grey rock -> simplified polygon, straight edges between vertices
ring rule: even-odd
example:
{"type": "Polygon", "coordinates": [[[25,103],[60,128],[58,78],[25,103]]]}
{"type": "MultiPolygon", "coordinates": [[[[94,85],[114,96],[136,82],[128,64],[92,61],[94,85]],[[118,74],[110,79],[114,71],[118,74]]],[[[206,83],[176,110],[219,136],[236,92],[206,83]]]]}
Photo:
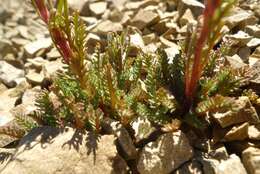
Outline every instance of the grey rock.
{"type": "Polygon", "coordinates": [[[108,6],[107,2],[104,1],[104,2],[101,1],[99,2],[90,3],[89,6],[90,11],[92,14],[92,15],[96,16],[100,16],[105,13],[105,12],[107,8],[107,4],[108,6]]]}
{"type": "Polygon", "coordinates": [[[251,54],[251,51],[249,47],[245,46],[246,47],[243,47],[238,50],[238,54],[239,56],[243,61],[244,62],[248,62],[250,54],[251,54]]]}
{"type": "Polygon", "coordinates": [[[260,39],[258,38],[254,38],[250,40],[247,44],[248,47],[251,48],[257,48],[255,47],[260,46],[260,39]]]}
{"type": "Polygon", "coordinates": [[[191,160],[193,161],[186,163],[183,165],[178,169],[174,172],[172,173],[175,174],[203,174],[203,171],[201,163],[195,160],[191,160]]]}
{"type": "Polygon", "coordinates": [[[249,174],[259,174],[260,172],[260,149],[258,148],[249,147],[248,149],[247,147],[247,149],[243,151],[242,156],[242,160],[245,167],[248,173],[249,174]]]}
{"type": "Polygon", "coordinates": [[[224,161],[221,161],[217,168],[218,170],[217,174],[247,174],[247,173],[245,169],[245,168],[241,162],[240,158],[237,155],[233,154],[231,155],[230,155],[229,159],[224,161]]]}
{"type": "Polygon", "coordinates": [[[249,137],[248,132],[249,124],[247,123],[243,123],[243,124],[236,126],[232,127],[232,129],[228,131],[224,137],[224,141],[228,141],[243,140],[247,139],[249,137]]]}
{"type": "Polygon", "coordinates": [[[228,38],[235,42],[235,44],[241,46],[245,46],[253,37],[242,31],[239,31],[239,32],[233,35],[226,36],[228,37],[228,38]]]}
{"type": "Polygon", "coordinates": [[[42,38],[40,39],[39,39],[30,43],[25,45],[24,48],[26,53],[28,57],[34,57],[38,51],[45,50],[50,48],[52,44],[52,40],[49,38],[42,38]]]}
{"type": "Polygon", "coordinates": [[[248,65],[241,59],[241,57],[236,54],[232,56],[233,57],[227,56],[226,59],[227,61],[230,66],[234,69],[239,69],[244,68],[248,65]]]}
{"type": "Polygon", "coordinates": [[[260,124],[256,124],[258,125],[250,125],[248,129],[248,133],[249,139],[256,140],[260,140],[260,124]]]}
{"type": "Polygon", "coordinates": [[[55,77],[58,74],[56,73],[64,72],[64,68],[65,64],[64,65],[60,59],[59,59],[55,61],[52,61],[45,63],[43,67],[43,71],[44,77],[51,79],[55,77]]]}
{"type": "Polygon", "coordinates": [[[160,20],[160,16],[156,12],[149,10],[140,9],[136,15],[134,17],[131,22],[131,26],[132,25],[136,27],[141,30],[142,30],[146,27],[148,27],[155,24],[160,20]]]}
{"type": "Polygon", "coordinates": [[[143,118],[139,117],[135,119],[134,119],[132,123],[131,124],[132,127],[135,133],[135,138],[137,143],[141,141],[142,140],[147,139],[152,133],[153,132],[156,130],[152,125],[150,121],[147,118],[143,118]]]}
{"type": "Polygon", "coordinates": [[[25,76],[28,82],[33,85],[40,85],[44,79],[44,77],[43,73],[39,73],[34,71],[35,70],[31,70],[25,75],[27,76],[25,76]]]}
{"type": "Polygon", "coordinates": [[[15,50],[12,45],[12,43],[8,40],[4,39],[0,39],[0,59],[4,57],[8,54],[10,53],[14,53],[15,51],[15,50]]]}
{"type": "Polygon", "coordinates": [[[117,153],[116,146],[114,145],[115,137],[112,135],[105,135],[100,137],[96,137],[93,134],[69,128],[61,129],[49,127],[43,127],[32,130],[29,134],[22,138],[16,151],[12,158],[1,172],[3,174],[15,174],[18,170],[20,174],[36,173],[41,174],[51,173],[70,174],[82,174],[84,173],[89,174],[94,173],[98,174],[115,173],[126,173],[126,165],[122,158],[117,153]]]}
{"type": "Polygon", "coordinates": [[[115,23],[109,20],[105,20],[98,24],[97,25],[93,30],[93,32],[99,35],[106,37],[107,35],[107,33],[111,32],[116,33],[121,32],[123,30],[123,26],[119,23],[115,23]]]}
{"type": "Polygon", "coordinates": [[[255,38],[260,38],[260,26],[258,25],[249,25],[245,27],[245,31],[252,36],[257,37],[255,38]]]}
{"type": "Polygon", "coordinates": [[[193,15],[191,10],[189,9],[187,9],[184,14],[183,14],[179,20],[180,25],[183,26],[184,26],[189,23],[196,23],[196,22],[193,15]]]}
{"type": "Polygon", "coordinates": [[[228,27],[231,29],[237,26],[243,27],[249,25],[255,25],[257,23],[257,19],[254,15],[254,14],[247,11],[243,10],[239,8],[235,8],[231,13],[231,15],[226,18],[226,22],[228,27]]]}
{"type": "Polygon", "coordinates": [[[259,88],[260,90],[260,62],[258,59],[258,61],[254,63],[254,64],[250,69],[250,73],[249,73],[251,78],[250,79],[250,87],[254,89],[258,92],[260,92],[259,88]]]}
{"type": "Polygon", "coordinates": [[[9,87],[13,87],[17,85],[19,83],[19,79],[23,78],[24,76],[24,71],[13,66],[9,64],[4,61],[0,61],[0,81],[2,81],[5,85],[9,87]]]}
{"type": "Polygon", "coordinates": [[[178,4],[178,10],[180,14],[181,17],[183,15],[186,10],[187,9],[191,9],[192,12],[195,17],[197,17],[202,14],[203,11],[205,7],[202,3],[196,0],[180,0],[178,4]]]}
{"type": "Polygon", "coordinates": [[[237,106],[236,110],[234,111],[230,111],[230,110],[222,112],[218,112],[213,114],[213,117],[221,126],[223,128],[236,124],[246,122],[248,122],[252,124],[256,124],[260,122],[260,121],[255,109],[248,98],[249,97],[239,97],[239,99],[235,101],[237,106]]]}
{"type": "Polygon", "coordinates": [[[151,142],[146,145],[142,150],[138,162],[137,168],[140,173],[145,174],[167,174],[178,168],[181,165],[192,158],[193,154],[193,150],[189,143],[187,138],[186,138],[185,134],[180,131],[179,131],[172,133],[168,133],[160,136],[155,142],[151,142]]]}
{"type": "Polygon", "coordinates": [[[127,130],[118,122],[108,118],[103,121],[103,127],[106,132],[106,133],[113,134],[116,136],[120,147],[123,151],[124,154],[123,154],[125,158],[129,160],[130,159],[135,159],[137,156],[137,151],[133,143],[132,139],[129,134],[127,130]]]}

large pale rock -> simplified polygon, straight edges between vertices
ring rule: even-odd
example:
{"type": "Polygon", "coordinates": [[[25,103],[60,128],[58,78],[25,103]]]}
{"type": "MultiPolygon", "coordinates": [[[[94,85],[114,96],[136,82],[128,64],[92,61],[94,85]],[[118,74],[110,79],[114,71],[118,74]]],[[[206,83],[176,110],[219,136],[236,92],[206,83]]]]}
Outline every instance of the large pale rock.
{"type": "Polygon", "coordinates": [[[218,160],[211,157],[207,155],[205,157],[205,155],[197,157],[199,162],[202,164],[202,167],[205,174],[247,174],[247,173],[240,159],[237,155],[233,154],[228,157],[224,159],[218,160]]]}
{"type": "Polygon", "coordinates": [[[260,38],[260,25],[248,25],[250,26],[246,26],[245,31],[250,34],[250,35],[255,37],[260,38]]]}
{"type": "Polygon", "coordinates": [[[249,124],[247,123],[243,123],[243,124],[238,126],[234,126],[231,130],[228,131],[224,137],[224,141],[231,141],[240,140],[244,140],[248,138],[248,132],[249,124]]]}
{"type": "Polygon", "coordinates": [[[191,10],[193,14],[193,15],[197,17],[197,16],[201,15],[205,7],[204,4],[203,4],[200,2],[196,0],[180,0],[178,6],[178,10],[180,14],[180,17],[186,10],[187,9],[191,9],[191,10]]]}
{"type": "Polygon", "coordinates": [[[51,61],[44,64],[43,69],[43,73],[46,78],[52,78],[56,76],[58,72],[59,73],[64,71],[64,69],[65,63],[64,65],[60,59],[59,59],[55,61],[51,61]]]}
{"type": "Polygon", "coordinates": [[[104,20],[106,21],[103,21],[96,26],[93,30],[93,32],[97,34],[105,37],[106,35],[107,37],[107,33],[112,32],[117,33],[122,31],[123,30],[123,26],[119,23],[115,23],[109,20],[104,20]]]}
{"type": "Polygon", "coordinates": [[[141,141],[142,140],[147,139],[156,129],[152,126],[151,122],[146,118],[138,117],[131,123],[131,125],[135,133],[135,138],[137,143],[141,141]]]}
{"type": "Polygon", "coordinates": [[[103,120],[103,127],[106,132],[106,133],[113,134],[117,137],[117,140],[118,144],[120,147],[125,158],[129,160],[130,159],[135,159],[137,156],[137,151],[133,143],[132,139],[129,134],[127,130],[118,122],[114,120],[107,118],[103,120]]]}
{"type": "Polygon", "coordinates": [[[70,128],[62,129],[47,127],[41,127],[33,130],[21,140],[17,149],[13,156],[1,173],[4,174],[17,174],[18,170],[20,174],[51,174],[57,173],[62,174],[109,174],[113,173],[118,174],[126,173],[126,164],[117,153],[116,146],[114,145],[115,137],[112,135],[106,135],[98,137],[90,133],[82,132],[78,130],[74,130],[70,128]]]}
{"type": "Polygon", "coordinates": [[[243,46],[247,44],[253,37],[242,31],[239,31],[239,32],[233,35],[226,36],[228,37],[228,38],[235,42],[236,45],[243,46]]]}
{"type": "Polygon", "coordinates": [[[217,169],[217,174],[247,174],[247,173],[242,163],[241,162],[240,158],[237,155],[233,154],[231,155],[230,155],[229,159],[225,161],[223,161],[219,164],[217,168],[218,170],[217,169]]]}
{"type": "Polygon", "coordinates": [[[41,50],[48,49],[50,48],[52,44],[52,40],[49,38],[43,38],[39,39],[30,43],[26,44],[24,47],[25,51],[27,54],[27,56],[32,57],[36,55],[36,53],[40,51],[41,50]]]}
{"type": "Polygon", "coordinates": [[[189,23],[195,23],[196,21],[195,22],[194,17],[190,9],[187,9],[183,15],[181,17],[179,21],[181,26],[184,26],[189,23]]]}
{"type": "Polygon", "coordinates": [[[249,25],[253,25],[257,23],[257,19],[254,15],[254,14],[248,11],[243,10],[239,8],[235,8],[231,13],[232,14],[225,19],[228,27],[231,29],[239,25],[239,26],[243,27],[249,25]]]}
{"type": "Polygon", "coordinates": [[[256,124],[260,122],[259,118],[254,107],[252,105],[248,97],[239,97],[239,98],[236,102],[237,107],[235,111],[227,110],[229,111],[222,112],[218,112],[213,114],[213,118],[219,123],[222,128],[223,128],[236,124],[240,123],[247,122],[254,124],[256,124]]]}
{"type": "Polygon", "coordinates": [[[26,76],[25,76],[28,82],[33,85],[40,85],[44,79],[44,77],[43,73],[39,73],[32,70],[30,70],[26,76]]]}
{"type": "Polygon", "coordinates": [[[99,2],[95,2],[90,4],[89,7],[91,13],[95,16],[99,16],[105,13],[105,12],[107,8],[107,2],[103,2],[101,1],[99,2]]]}
{"type": "Polygon", "coordinates": [[[249,174],[259,174],[260,172],[260,149],[258,148],[249,147],[249,148],[244,151],[243,150],[242,156],[242,160],[245,167],[248,173],[249,174]]]}
{"type": "Polygon", "coordinates": [[[13,66],[9,64],[4,61],[0,61],[0,81],[2,81],[5,85],[9,87],[13,87],[17,85],[20,81],[20,79],[24,77],[24,71],[13,66]]]}
{"type": "Polygon", "coordinates": [[[15,49],[14,48],[12,45],[12,43],[8,40],[4,39],[0,39],[0,58],[3,57],[4,57],[9,53],[14,53],[15,49]]]}
{"type": "Polygon", "coordinates": [[[260,140],[260,124],[256,125],[250,125],[248,129],[248,135],[250,139],[255,140],[260,140]]]}
{"type": "Polygon", "coordinates": [[[202,166],[198,161],[194,160],[193,160],[190,162],[186,163],[182,166],[176,171],[172,174],[203,174],[202,166]]]}
{"type": "Polygon", "coordinates": [[[167,174],[178,168],[179,166],[187,161],[192,158],[193,154],[193,150],[189,143],[187,138],[186,138],[185,134],[180,131],[177,132],[165,134],[159,137],[155,142],[151,142],[146,145],[141,152],[137,167],[139,172],[142,174],[167,174]]]}
{"type": "Polygon", "coordinates": [[[253,66],[250,69],[250,87],[256,90],[258,94],[260,91],[260,61],[256,61],[258,62],[255,62],[253,66]]]}
{"type": "Polygon", "coordinates": [[[160,19],[159,15],[155,12],[150,10],[146,10],[140,9],[136,15],[134,17],[131,22],[133,26],[137,27],[138,29],[143,30],[145,27],[150,26],[157,23],[160,19]]]}

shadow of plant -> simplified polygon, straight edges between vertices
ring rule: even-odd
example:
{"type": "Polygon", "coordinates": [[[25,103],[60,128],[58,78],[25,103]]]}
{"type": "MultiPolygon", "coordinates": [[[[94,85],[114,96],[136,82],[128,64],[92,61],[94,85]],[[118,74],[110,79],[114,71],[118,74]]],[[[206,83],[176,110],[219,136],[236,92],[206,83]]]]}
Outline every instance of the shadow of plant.
{"type": "Polygon", "coordinates": [[[0,163],[2,164],[7,161],[12,157],[13,153],[9,152],[0,152],[0,163]]]}

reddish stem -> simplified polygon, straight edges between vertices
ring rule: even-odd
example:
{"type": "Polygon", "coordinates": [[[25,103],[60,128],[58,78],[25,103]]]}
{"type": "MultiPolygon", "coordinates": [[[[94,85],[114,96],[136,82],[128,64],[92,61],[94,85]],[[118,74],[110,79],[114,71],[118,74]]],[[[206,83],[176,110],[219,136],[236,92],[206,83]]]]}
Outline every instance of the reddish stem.
{"type": "Polygon", "coordinates": [[[211,28],[209,28],[209,23],[213,16],[216,10],[221,3],[221,0],[209,0],[206,5],[203,16],[204,16],[204,20],[202,28],[200,32],[200,36],[197,42],[195,49],[194,62],[192,68],[192,72],[190,76],[190,73],[186,74],[188,79],[185,81],[187,82],[185,92],[186,98],[188,101],[186,102],[190,105],[192,102],[195,90],[196,90],[197,84],[199,80],[203,69],[202,60],[202,53],[204,45],[207,40],[208,39],[211,28]]]}
{"type": "Polygon", "coordinates": [[[33,0],[34,3],[36,7],[37,8],[40,15],[40,16],[45,23],[48,24],[49,22],[49,20],[50,16],[48,8],[46,7],[45,0],[33,0]]]}

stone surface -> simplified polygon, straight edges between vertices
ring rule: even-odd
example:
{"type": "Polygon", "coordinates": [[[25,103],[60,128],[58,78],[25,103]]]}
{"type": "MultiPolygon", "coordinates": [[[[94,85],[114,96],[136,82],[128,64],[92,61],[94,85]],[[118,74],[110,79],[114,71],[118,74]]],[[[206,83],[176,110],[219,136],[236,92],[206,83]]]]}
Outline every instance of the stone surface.
{"type": "Polygon", "coordinates": [[[159,137],[155,142],[151,142],[146,145],[141,152],[137,167],[139,172],[143,174],[167,174],[178,168],[179,166],[189,160],[193,155],[193,150],[189,143],[187,138],[186,138],[185,134],[180,131],[177,132],[165,134],[159,137]]]}
{"type": "Polygon", "coordinates": [[[180,0],[178,6],[178,10],[181,15],[185,12],[186,9],[191,9],[193,14],[197,17],[197,16],[201,15],[205,7],[204,4],[203,4],[200,2],[196,0],[180,0]]]}
{"type": "Polygon", "coordinates": [[[259,123],[260,121],[255,109],[252,105],[248,97],[239,97],[238,101],[237,99],[236,102],[237,106],[236,111],[230,111],[230,110],[223,112],[218,112],[213,114],[213,117],[221,126],[223,128],[239,123],[248,122],[254,124],[259,123]]]}
{"type": "Polygon", "coordinates": [[[115,173],[126,173],[126,164],[117,153],[116,146],[114,145],[115,137],[112,135],[106,135],[99,137],[95,137],[89,133],[78,131],[76,131],[70,128],[62,129],[48,127],[36,128],[23,138],[22,138],[16,151],[13,156],[1,173],[4,174],[16,174],[18,170],[20,174],[38,173],[39,174],[53,173],[66,174],[88,174],[94,173],[98,174],[115,173]]]}
{"type": "Polygon", "coordinates": [[[256,125],[250,125],[248,129],[248,135],[250,139],[255,140],[260,140],[260,124],[256,125]]]}
{"type": "Polygon", "coordinates": [[[150,121],[146,118],[143,118],[139,117],[132,121],[131,125],[134,130],[135,134],[135,138],[137,143],[141,141],[142,140],[147,139],[152,133],[152,132],[156,130],[152,125],[150,121]]]}
{"type": "Polygon", "coordinates": [[[244,140],[248,138],[248,131],[249,125],[248,123],[244,123],[244,124],[238,126],[234,126],[231,130],[228,131],[224,137],[224,141],[231,141],[240,140],[244,140]]]}
{"type": "Polygon", "coordinates": [[[232,12],[230,16],[226,18],[226,22],[229,28],[231,29],[235,27],[240,25],[243,26],[252,25],[257,23],[257,21],[256,17],[254,17],[253,13],[251,13],[247,11],[243,10],[240,8],[235,8],[232,12]]]}
{"type": "Polygon", "coordinates": [[[113,22],[109,20],[105,20],[98,24],[97,25],[93,30],[93,32],[99,35],[106,37],[107,35],[108,34],[106,33],[113,32],[117,33],[122,31],[123,30],[123,26],[119,23],[113,23],[113,22]]]}
{"type": "Polygon", "coordinates": [[[223,161],[219,164],[217,170],[218,168],[218,174],[247,174],[247,173],[242,163],[241,162],[240,158],[237,155],[233,154],[231,155],[230,155],[229,159],[225,161],[223,161]]]}
{"type": "Polygon", "coordinates": [[[101,15],[106,11],[107,7],[107,2],[102,2],[102,1],[100,2],[95,2],[90,4],[89,7],[89,8],[91,12],[94,16],[99,16],[101,15]]]}
{"type": "Polygon", "coordinates": [[[260,150],[259,148],[255,148],[251,147],[243,151],[242,156],[242,160],[245,167],[248,173],[249,174],[256,174],[260,173],[260,150]]]}
{"type": "Polygon", "coordinates": [[[41,50],[47,49],[51,47],[52,43],[52,40],[49,38],[42,38],[40,39],[39,39],[30,43],[26,44],[24,47],[25,51],[29,57],[32,57],[36,55],[36,53],[40,51],[41,50]]]}
{"type": "Polygon", "coordinates": [[[128,132],[119,122],[108,118],[103,121],[103,126],[106,133],[113,134],[117,137],[117,140],[125,158],[129,160],[130,159],[135,159],[137,156],[137,151],[133,143],[133,141],[128,132]]]}
{"type": "Polygon", "coordinates": [[[145,27],[150,26],[156,23],[160,20],[160,18],[158,14],[150,10],[146,10],[140,9],[136,15],[134,17],[131,22],[131,24],[141,30],[143,30],[145,27]]]}
{"type": "Polygon", "coordinates": [[[9,87],[13,87],[17,85],[19,83],[19,79],[23,78],[24,76],[24,71],[13,66],[9,64],[4,61],[0,61],[0,81],[2,81],[5,85],[9,87]]]}

